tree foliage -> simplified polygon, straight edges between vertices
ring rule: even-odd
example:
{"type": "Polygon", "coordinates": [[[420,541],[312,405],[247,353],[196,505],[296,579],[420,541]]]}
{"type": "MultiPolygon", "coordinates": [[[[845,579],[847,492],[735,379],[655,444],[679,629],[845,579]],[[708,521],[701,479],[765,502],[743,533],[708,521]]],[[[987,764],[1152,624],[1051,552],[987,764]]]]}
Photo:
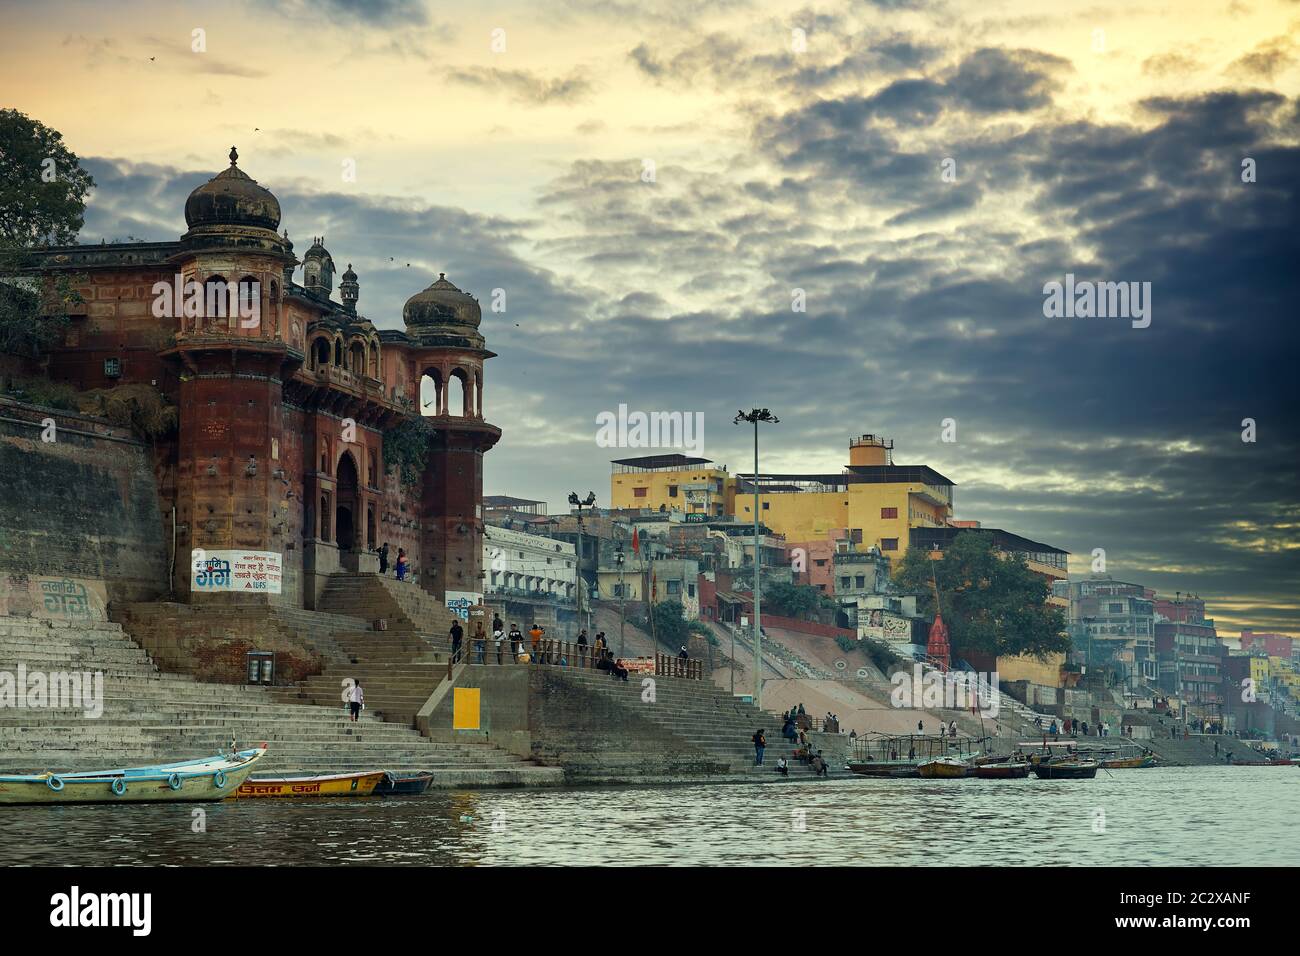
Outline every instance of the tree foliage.
{"type": "Polygon", "coordinates": [[[383,460],[386,473],[397,473],[402,484],[411,485],[418,483],[425,468],[428,454],[436,431],[425,418],[418,416],[409,416],[383,434],[383,460]]]}
{"type": "Polygon", "coordinates": [[[81,166],[78,157],[64,146],[61,134],[13,109],[0,109],[0,278],[0,351],[35,357],[61,339],[67,319],[57,306],[81,300],[66,275],[43,287],[40,279],[17,274],[29,249],[74,243],[84,221],[85,200],[95,182],[81,166]]]}
{"type": "Polygon", "coordinates": [[[822,606],[822,594],[817,588],[806,585],[800,585],[787,582],[778,582],[764,587],[761,599],[764,606],[783,616],[798,618],[803,618],[822,606]]]}
{"type": "Polygon", "coordinates": [[[689,627],[685,617],[685,609],[681,602],[676,600],[668,600],[653,604],[654,626],[654,634],[659,643],[673,648],[677,648],[687,643],[689,636],[689,627]]]}
{"type": "Polygon", "coordinates": [[[974,530],[959,532],[940,559],[933,562],[926,551],[911,547],[900,564],[895,580],[903,591],[918,593],[918,608],[926,617],[936,612],[931,578],[937,581],[942,615],[954,650],[1013,656],[1023,654],[1039,656],[1069,649],[1062,610],[1046,603],[1051,590],[1047,580],[1030,569],[1022,556],[1002,554],[995,548],[992,535],[974,530]]]}

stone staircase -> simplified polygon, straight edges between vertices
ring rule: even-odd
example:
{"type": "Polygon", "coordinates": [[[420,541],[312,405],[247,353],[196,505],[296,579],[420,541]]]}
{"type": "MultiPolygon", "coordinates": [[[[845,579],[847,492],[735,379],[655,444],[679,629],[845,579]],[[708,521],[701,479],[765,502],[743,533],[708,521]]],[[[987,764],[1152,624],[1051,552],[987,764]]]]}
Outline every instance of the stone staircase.
{"type": "Polygon", "coordinates": [[[301,612],[351,622],[351,626],[330,635],[337,652],[323,662],[320,672],[289,687],[274,689],[278,699],[291,703],[309,702],[329,706],[341,701],[342,682],[350,678],[361,682],[368,712],[385,721],[412,727],[418,712],[438,686],[449,677],[450,639],[449,632],[454,616],[447,608],[412,582],[402,582],[372,574],[342,574],[332,575],[318,602],[319,612],[301,612]],[[385,620],[386,630],[373,630],[374,621],[385,620]]]}
{"type": "Polygon", "coordinates": [[[161,673],[144,650],[124,633],[119,624],[103,621],[67,623],[0,616],[0,670],[16,676],[21,663],[27,673],[87,672],[102,674],[102,716],[90,718],[83,706],[0,708],[0,772],[104,769],[115,766],[171,761],[214,754],[235,738],[242,746],[266,740],[270,747],[258,773],[297,772],[320,773],[353,770],[433,771],[437,786],[479,786],[559,783],[560,775],[551,768],[540,768],[481,741],[436,742],[423,738],[412,728],[384,722],[368,714],[352,724],[336,692],[330,707],[280,701],[270,688],[231,684],[207,684],[183,675],[161,673]]]}
{"type": "Polygon", "coordinates": [[[365,573],[336,573],[331,575],[318,603],[318,611],[364,619],[368,625],[375,620],[386,619],[389,630],[408,631],[432,637],[446,638],[455,615],[438,600],[411,581],[398,581],[394,578],[365,573]]]}
{"type": "MultiPolygon", "coordinates": [[[[812,776],[811,768],[792,759],[793,747],[779,735],[783,720],[776,715],[734,698],[726,691],[710,682],[667,677],[655,677],[655,699],[652,704],[643,700],[643,686],[635,674],[626,683],[612,678],[604,672],[537,665],[526,665],[546,668],[568,682],[615,701],[623,708],[667,731],[684,744],[707,754],[726,766],[731,774],[775,777],[773,768],[778,758],[785,757],[790,763],[790,776],[812,776]],[[763,767],[755,767],[752,736],[758,728],[764,728],[767,744],[763,767]]],[[[844,768],[831,761],[830,776],[853,776],[844,768]]]]}

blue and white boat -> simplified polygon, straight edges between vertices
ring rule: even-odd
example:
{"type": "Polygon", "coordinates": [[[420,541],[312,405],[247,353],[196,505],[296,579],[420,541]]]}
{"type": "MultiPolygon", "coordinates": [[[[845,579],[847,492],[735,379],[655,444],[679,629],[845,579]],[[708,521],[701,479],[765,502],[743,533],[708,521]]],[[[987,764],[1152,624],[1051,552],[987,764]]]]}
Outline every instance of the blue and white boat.
{"type": "Polygon", "coordinates": [[[233,796],[267,750],[266,743],[241,751],[234,750],[233,741],[231,751],[211,757],[169,764],[98,771],[20,775],[0,775],[0,804],[122,803],[172,801],[218,801],[233,796]]]}

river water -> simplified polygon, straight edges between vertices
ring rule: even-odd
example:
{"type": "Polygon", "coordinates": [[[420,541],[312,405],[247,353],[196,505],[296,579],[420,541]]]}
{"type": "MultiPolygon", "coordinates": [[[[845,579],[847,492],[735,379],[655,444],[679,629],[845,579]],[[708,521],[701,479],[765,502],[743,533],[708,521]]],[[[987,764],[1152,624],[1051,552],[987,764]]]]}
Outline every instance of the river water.
{"type": "Polygon", "coordinates": [[[864,779],[807,780],[746,784],[428,792],[423,797],[245,801],[204,804],[37,807],[0,806],[0,865],[303,865],[360,864],[468,865],[623,864],[698,865],[1300,865],[1300,767],[1197,767],[1116,771],[1089,781],[864,779]]]}

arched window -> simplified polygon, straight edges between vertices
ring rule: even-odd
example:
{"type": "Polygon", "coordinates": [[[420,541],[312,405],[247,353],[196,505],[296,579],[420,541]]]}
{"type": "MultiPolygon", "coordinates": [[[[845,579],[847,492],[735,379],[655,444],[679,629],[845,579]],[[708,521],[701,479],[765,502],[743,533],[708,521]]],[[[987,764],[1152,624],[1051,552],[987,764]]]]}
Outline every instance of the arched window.
{"type": "Polygon", "coordinates": [[[261,297],[260,281],[255,277],[246,275],[239,280],[238,287],[241,327],[257,327],[246,325],[256,316],[260,323],[261,297]]]}
{"type": "Polygon", "coordinates": [[[204,284],[203,325],[225,324],[219,320],[227,320],[231,313],[230,290],[227,282],[222,276],[216,275],[208,278],[204,284]]]}
{"type": "Polygon", "coordinates": [[[448,384],[447,407],[446,414],[457,417],[463,417],[467,416],[472,405],[468,375],[461,369],[457,368],[451,372],[448,384]]]}
{"type": "Polygon", "coordinates": [[[314,340],[312,346],[312,364],[314,368],[325,368],[329,366],[330,362],[330,344],[328,339],[321,337],[314,340]]]}
{"type": "Polygon", "coordinates": [[[354,340],[349,349],[349,353],[348,370],[357,375],[364,375],[366,370],[365,345],[359,340],[354,340]]]}
{"type": "Polygon", "coordinates": [[[442,398],[443,392],[441,374],[437,369],[428,369],[421,375],[419,391],[420,413],[426,416],[434,416],[444,414],[446,410],[442,408],[442,398]]]}
{"type": "Polygon", "coordinates": [[[333,363],[335,367],[343,367],[343,340],[340,338],[334,340],[333,347],[333,363]]]}

